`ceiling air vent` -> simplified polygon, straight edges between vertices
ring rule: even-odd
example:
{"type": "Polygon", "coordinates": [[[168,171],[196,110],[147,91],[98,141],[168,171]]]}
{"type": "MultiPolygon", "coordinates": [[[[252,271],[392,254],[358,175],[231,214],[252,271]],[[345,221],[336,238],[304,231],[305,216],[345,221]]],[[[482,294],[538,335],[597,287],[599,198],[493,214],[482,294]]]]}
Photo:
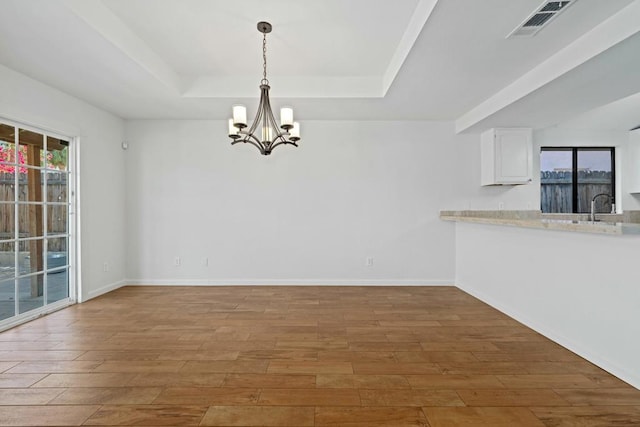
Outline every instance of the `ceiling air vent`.
{"type": "Polygon", "coordinates": [[[577,0],[569,0],[565,1],[546,1],[531,14],[506,37],[529,37],[533,36],[544,27],[547,25],[557,16],[569,6],[577,0]]]}

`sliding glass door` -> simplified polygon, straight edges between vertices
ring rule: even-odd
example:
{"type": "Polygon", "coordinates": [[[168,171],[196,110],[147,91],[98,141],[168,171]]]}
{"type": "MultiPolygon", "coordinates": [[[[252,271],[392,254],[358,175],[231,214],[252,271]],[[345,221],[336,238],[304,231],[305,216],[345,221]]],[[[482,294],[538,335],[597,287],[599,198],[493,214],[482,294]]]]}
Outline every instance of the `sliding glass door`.
{"type": "Polygon", "coordinates": [[[72,213],[74,190],[72,176],[73,143],[71,139],[0,120],[0,329],[36,314],[70,303],[74,296],[74,240],[72,213]]]}

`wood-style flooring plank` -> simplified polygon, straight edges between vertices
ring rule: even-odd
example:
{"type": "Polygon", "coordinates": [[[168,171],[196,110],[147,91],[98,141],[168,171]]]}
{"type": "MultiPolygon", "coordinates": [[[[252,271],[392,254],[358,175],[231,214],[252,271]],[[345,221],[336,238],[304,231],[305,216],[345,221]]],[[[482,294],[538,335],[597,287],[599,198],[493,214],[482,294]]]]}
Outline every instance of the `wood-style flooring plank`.
{"type": "Polygon", "coordinates": [[[370,407],[317,407],[315,414],[315,426],[320,427],[330,426],[361,427],[424,427],[429,425],[423,412],[420,408],[370,407]]]}
{"type": "Polygon", "coordinates": [[[47,376],[47,374],[30,374],[8,373],[0,374],[0,389],[5,388],[24,388],[29,387],[47,376]]]}
{"type": "Polygon", "coordinates": [[[14,351],[0,351],[0,361],[39,361],[62,360],[73,360],[82,355],[83,351],[70,351],[48,350],[44,351],[30,350],[18,350],[14,351]]]}
{"type": "Polygon", "coordinates": [[[349,374],[353,373],[353,367],[351,362],[334,362],[330,361],[326,362],[308,361],[301,361],[297,362],[287,361],[277,361],[271,361],[267,370],[268,373],[279,374],[317,374],[324,373],[345,374],[349,374]]]}
{"type": "Polygon", "coordinates": [[[221,360],[205,361],[200,360],[196,361],[187,361],[178,371],[182,373],[265,373],[270,363],[268,360],[252,360],[230,361],[219,361],[221,360]]]}
{"type": "Polygon", "coordinates": [[[316,386],[319,388],[344,388],[367,389],[409,389],[411,387],[405,376],[399,375],[352,375],[330,374],[318,374],[316,377],[316,386]]]}
{"type": "Polygon", "coordinates": [[[577,406],[573,407],[535,407],[531,409],[534,414],[548,426],[561,427],[601,427],[624,426],[633,427],[640,426],[640,407],[626,406],[577,406]]]}
{"type": "Polygon", "coordinates": [[[442,407],[427,407],[423,409],[429,423],[430,427],[542,427],[546,425],[527,408],[519,407],[452,407],[448,408],[442,407]]]}
{"type": "MultiPolygon", "coordinates": [[[[53,399],[50,403],[56,405],[71,405],[110,404],[114,405],[145,404],[150,404],[158,397],[162,390],[161,388],[127,387],[94,388],[85,387],[83,388],[69,388],[53,399]]],[[[47,389],[38,389],[41,390],[49,390],[47,389]]]]}
{"type": "Polygon", "coordinates": [[[129,373],[174,373],[180,371],[186,362],[184,361],[146,361],[106,361],[98,365],[93,371],[98,372],[129,373]]]}
{"type": "Polygon", "coordinates": [[[78,361],[120,361],[137,360],[135,361],[144,360],[157,360],[162,352],[160,351],[144,351],[130,350],[116,351],[94,350],[89,350],[76,359],[78,361]]]}
{"type": "Polygon", "coordinates": [[[504,388],[503,383],[499,381],[497,377],[493,375],[407,375],[406,377],[412,388],[421,389],[497,389],[504,388]]]}
{"type": "Polygon", "coordinates": [[[415,407],[430,406],[444,407],[451,406],[464,406],[464,402],[460,398],[458,394],[453,390],[371,390],[361,389],[360,393],[362,405],[368,407],[385,407],[389,406],[398,407],[404,407],[417,406],[415,407]]]}
{"type": "MultiPolygon", "coordinates": [[[[588,389],[558,389],[554,391],[572,405],[597,406],[615,406],[619,405],[636,406],[640,407],[640,391],[629,386],[624,388],[588,389]]],[[[534,406],[550,406],[546,404],[533,405],[534,406]]]]}
{"type": "Polygon", "coordinates": [[[0,406],[0,426],[77,426],[81,425],[93,414],[101,407],[97,406],[79,406],[0,406]]]}
{"type": "Polygon", "coordinates": [[[353,389],[320,389],[265,389],[260,393],[259,404],[264,405],[293,406],[358,406],[361,404],[359,392],[353,389]]]}
{"type": "Polygon", "coordinates": [[[50,402],[64,391],[66,390],[62,388],[40,389],[27,388],[21,389],[14,389],[4,388],[0,390],[0,405],[44,405],[50,402]]]}
{"type": "MultiPolygon", "coordinates": [[[[206,406],[162,405],[103,405],[92,415],[84,423],[84,425],[99,425],[103,426],[118,425],[147,425],[170,426],[195,426],[199,424],[207,409],[206,406]]],[[[66,408],[69,406],[62,406],[59,408],[66,408]]]]}
{"type": "Polygon", "coordinates": [[[135,375],[133,378],[127,381],[127,385],[134,387],[160,387],[179,386],[208,387],[219,387],[225,379],[226,374],[222,373],[184,373],[148,373],[135,375]]]}
{"type": "Polygon", "coordinates": [[[94,372],[96,369],[102,362],[88,361],[59,361],[33,362],[27,361],[18,364],[5,372],[8,373],[73,373],[94,372]]]}
{"type": "Polygon", "coordinates": [[[55,350],[57,346],[58,346],[62,343],[58,341],[0,341],[0,351],[13,351],[36,350],[55,350]]]}
{"type": "Polygon", "coordinates": [[[0,362],[0,373],[2,373],[6,371],[20,363],[19,361],[8,362],[4,361],[6,362],[0,362]]]}
{"type": "Polygon", "coordinates": [[[307,427],[314,426],[314,407],[257,406],[210,406],[200,424],[202,426],[274,426],[283,427],[287,426],[296,427],[307,427]]]}
{"type": "Polygon", "coordinates": [[[437,364],[424,362],[425,363],[403,363],[399,362],[395,363],[383,362],[379,363],[373,362],[353,362],[353,372],[356,374],[394,374],[405,375],[428,374],[442,374],[442,369],[437,364]]]}
{"type": "Polygon", "coordinates": [[[479,390],[474,390],[465,389],[458,390],[458,394],[467,406],[492,407],[517,406],[570,406],[569,401],[563,398],[561,394],[549,389],[515,389],[503,390],[499,389],[479,390]]]}
{"type": "Polygon", "coordinates": [[[238,388],[200,387],[166,387],[153,402],[155,404],[172,404],[217,406],[238,405],[244,406],[256,404],[260,395],[260,389],[254,388],[238,388]]]}
{"type": "Polygon", "coordinates": [[[497,378],[508,388],[547,388],[558,389],[567,388],[571,389],[580,388],[594,388],[594,382],[582,374],[543,374],[521,375],[513,374],[515,375],[498,375],[497,378]]]}
{"type": "Polygon", "coordinates": [[[33,387],[125,387],[134,378],[135,374],[111,373],[89,373],[63,374],[53,373],[47,376],[39,375],[43,379],[36,383],[33,387]]]}
{"type": "Polygon", "coordinates": [[[286,388],[290,389],[297,388],[312,388],[316,386],[316,375],[270,374],[227,374],[222,383],[222,387],[239,388],[286,388]]]}

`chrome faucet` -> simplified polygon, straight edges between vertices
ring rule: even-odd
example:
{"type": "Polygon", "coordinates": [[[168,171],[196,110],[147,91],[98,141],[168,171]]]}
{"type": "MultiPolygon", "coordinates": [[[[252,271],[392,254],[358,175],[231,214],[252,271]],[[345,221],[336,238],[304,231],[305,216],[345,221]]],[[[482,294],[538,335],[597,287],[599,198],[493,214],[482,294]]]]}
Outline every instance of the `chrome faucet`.
{"type": "Polygon", "coordinates": [[[591,223],[596,221],[595,213],[596,215],[595,208],[595,202],[598,197],[603,196],[607,196],[611,201],[612,209],[611,213],[615,213],[615,203],[614,203],[612,198],[610,194],[604,193],[599,193],[593,197],[591,201],[590,219],[591,223]]]}

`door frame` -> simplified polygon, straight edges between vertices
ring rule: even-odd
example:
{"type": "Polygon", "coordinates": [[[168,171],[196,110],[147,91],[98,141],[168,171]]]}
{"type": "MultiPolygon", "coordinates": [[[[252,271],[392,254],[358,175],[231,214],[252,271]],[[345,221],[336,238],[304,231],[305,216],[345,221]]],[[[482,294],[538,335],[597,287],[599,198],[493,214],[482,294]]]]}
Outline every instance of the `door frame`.
{"type": "MultiPolygon", "coordinates": [[[[67,135],[56,131],[0,116],[0,123],[51,137],[69,141],[67,161],[67,169],[68,173],[67,182],[67,231],[68,297],[43,306],[0,321],[0,331],[6,330],[44,315],[64,308],[81,301],[80,248],[79,173],[80,158],[79,153],[80,138],[67,135]]],[[[18,251],[18,241],[13,251],[18,251]]],[[[43,210],[46,211],[46,204],[43,203],[43,210]]],[[[16,205],[18,200],[13,201],[16,205]]]]}

